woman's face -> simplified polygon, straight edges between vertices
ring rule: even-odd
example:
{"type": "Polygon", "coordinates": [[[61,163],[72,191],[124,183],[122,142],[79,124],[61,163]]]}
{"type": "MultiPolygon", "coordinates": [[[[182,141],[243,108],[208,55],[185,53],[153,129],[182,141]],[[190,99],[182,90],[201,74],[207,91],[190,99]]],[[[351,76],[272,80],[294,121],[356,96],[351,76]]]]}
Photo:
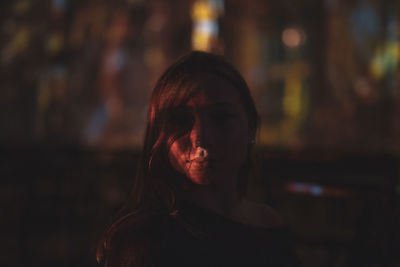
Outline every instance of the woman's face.
{"type": "Polygon", "coordinates": [[[212,184],[219,185],[236,184],[238,176],[238,171],[246,159],[247,155],[249,141],[252,137],[249,125],[246,111],[245,111],[237,89],[229,82],[224,79],[214,75],[208,75],[199,84],[199,91],[186,104],[175,109],[172,114],[172,124],[179,124],[183,127],[188,127],[188,132],[173,142],[169,151],[169,159],[172,165],[178,172],[182,173],[194,183],[205,185],[212,184]]]}

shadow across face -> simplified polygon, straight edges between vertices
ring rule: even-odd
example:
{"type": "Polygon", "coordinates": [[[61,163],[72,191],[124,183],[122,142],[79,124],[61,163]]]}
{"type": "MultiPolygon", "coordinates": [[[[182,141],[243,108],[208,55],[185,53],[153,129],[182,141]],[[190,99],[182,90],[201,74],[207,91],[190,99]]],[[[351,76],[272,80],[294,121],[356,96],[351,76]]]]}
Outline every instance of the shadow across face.
{"type": "Polygon", "coordinates": [[[195,184],[214,184],[225,185],[236,182],[239,170],[246,160],[249,141],[252,137],[246,112],[238,91],[230,82],[216,75],[207,75],[198,84],[198,90],[185,104],[170,109],[167,127],[172,132],[179,132],[171,143],[168,153],[169,160],[173,168],[183,174],[195,184]]]}

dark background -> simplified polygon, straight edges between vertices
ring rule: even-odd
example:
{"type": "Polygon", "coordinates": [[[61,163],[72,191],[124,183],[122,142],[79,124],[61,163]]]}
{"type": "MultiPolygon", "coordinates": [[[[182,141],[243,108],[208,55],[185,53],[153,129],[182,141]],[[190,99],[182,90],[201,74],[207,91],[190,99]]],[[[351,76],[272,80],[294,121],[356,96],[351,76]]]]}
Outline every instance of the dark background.
{"type": "MultiPolygon", "coordinates": [[[[399,195],[393,191],[395,181],[398,176],[398,159],[390,155],[345,154],[328,152],[290,152],[262,150],[258,152],[261,167],[260,180],[251,180],[249,188],[249,197],[257,201],[268,203],[282,215],[292,231],[298,254],[306,266],[397,266],[399,259],[399,195]]],[[[2,209],[2,253],[1,260],[2,266],[95,266],[95,250],[102,233],[126,198],[132,184],[138,152],[129,150],[120,151],[42,148],[2,150],[0,168],[2,179],[1,189],[2,209]]]]}
{"type": "Polygon", "coordinates": [[[400,135],[400,95],[399,87],[400,29],[398,0],[352,0],[264,1],[126,0],[113,1],[91,0],[17,0],[0,2],[0,178],[1,266],[95,266],[95,249],[102,233],[125,200],[132,185],[142,141],[148,98],[155,80],[169,64],[188,51],[198,49],[224,54],[241,72],[249,84],[262,118],[262,125],[257,139],[260,179],[249,181],[248,198],[271,205],[283,216],[291,229],[299,256],[306,266],[399,266],[400,184],[399,163],[400,135]]]}

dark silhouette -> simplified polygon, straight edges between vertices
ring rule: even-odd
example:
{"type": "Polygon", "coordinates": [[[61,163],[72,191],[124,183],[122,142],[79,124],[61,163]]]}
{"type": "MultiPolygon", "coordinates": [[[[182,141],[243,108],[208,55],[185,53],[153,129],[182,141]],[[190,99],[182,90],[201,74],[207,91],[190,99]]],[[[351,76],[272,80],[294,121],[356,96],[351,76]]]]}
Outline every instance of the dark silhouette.
{"type": "Polygon", "coordinates": [[[247,84],[236,69],[219,56],[203,52],[192,52],[172,65],[161,77],[154,88],[149,108],[146,133],[140,163],[131,196],[118,218],[108,229],[98,251],[98,261],[108,266],[294,266],[300,266],[290,241],[287,229],[279,215],[266,205],[253,202],[246,199],[246,186],[248,177],[253,174],[252,156],[255,137],[259,122],[258,114],[247,84]]]}

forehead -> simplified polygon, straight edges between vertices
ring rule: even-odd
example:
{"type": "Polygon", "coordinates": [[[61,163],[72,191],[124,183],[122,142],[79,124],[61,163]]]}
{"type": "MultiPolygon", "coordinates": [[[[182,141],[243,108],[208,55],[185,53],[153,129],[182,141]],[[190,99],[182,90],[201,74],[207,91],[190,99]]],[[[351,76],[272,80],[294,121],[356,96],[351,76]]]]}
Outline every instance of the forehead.
{"type": "Polygon", "coordinates": [[[205,78],[198,82],[198,88],[196,94],[191,97],[187,103],[187,105],[194,106],[201,106],[218,105],[233,106],[242,107],[242,102],[238,90],[232,83],[224,78],[220,77],[216,75],[207,75],[205,78]]]}

